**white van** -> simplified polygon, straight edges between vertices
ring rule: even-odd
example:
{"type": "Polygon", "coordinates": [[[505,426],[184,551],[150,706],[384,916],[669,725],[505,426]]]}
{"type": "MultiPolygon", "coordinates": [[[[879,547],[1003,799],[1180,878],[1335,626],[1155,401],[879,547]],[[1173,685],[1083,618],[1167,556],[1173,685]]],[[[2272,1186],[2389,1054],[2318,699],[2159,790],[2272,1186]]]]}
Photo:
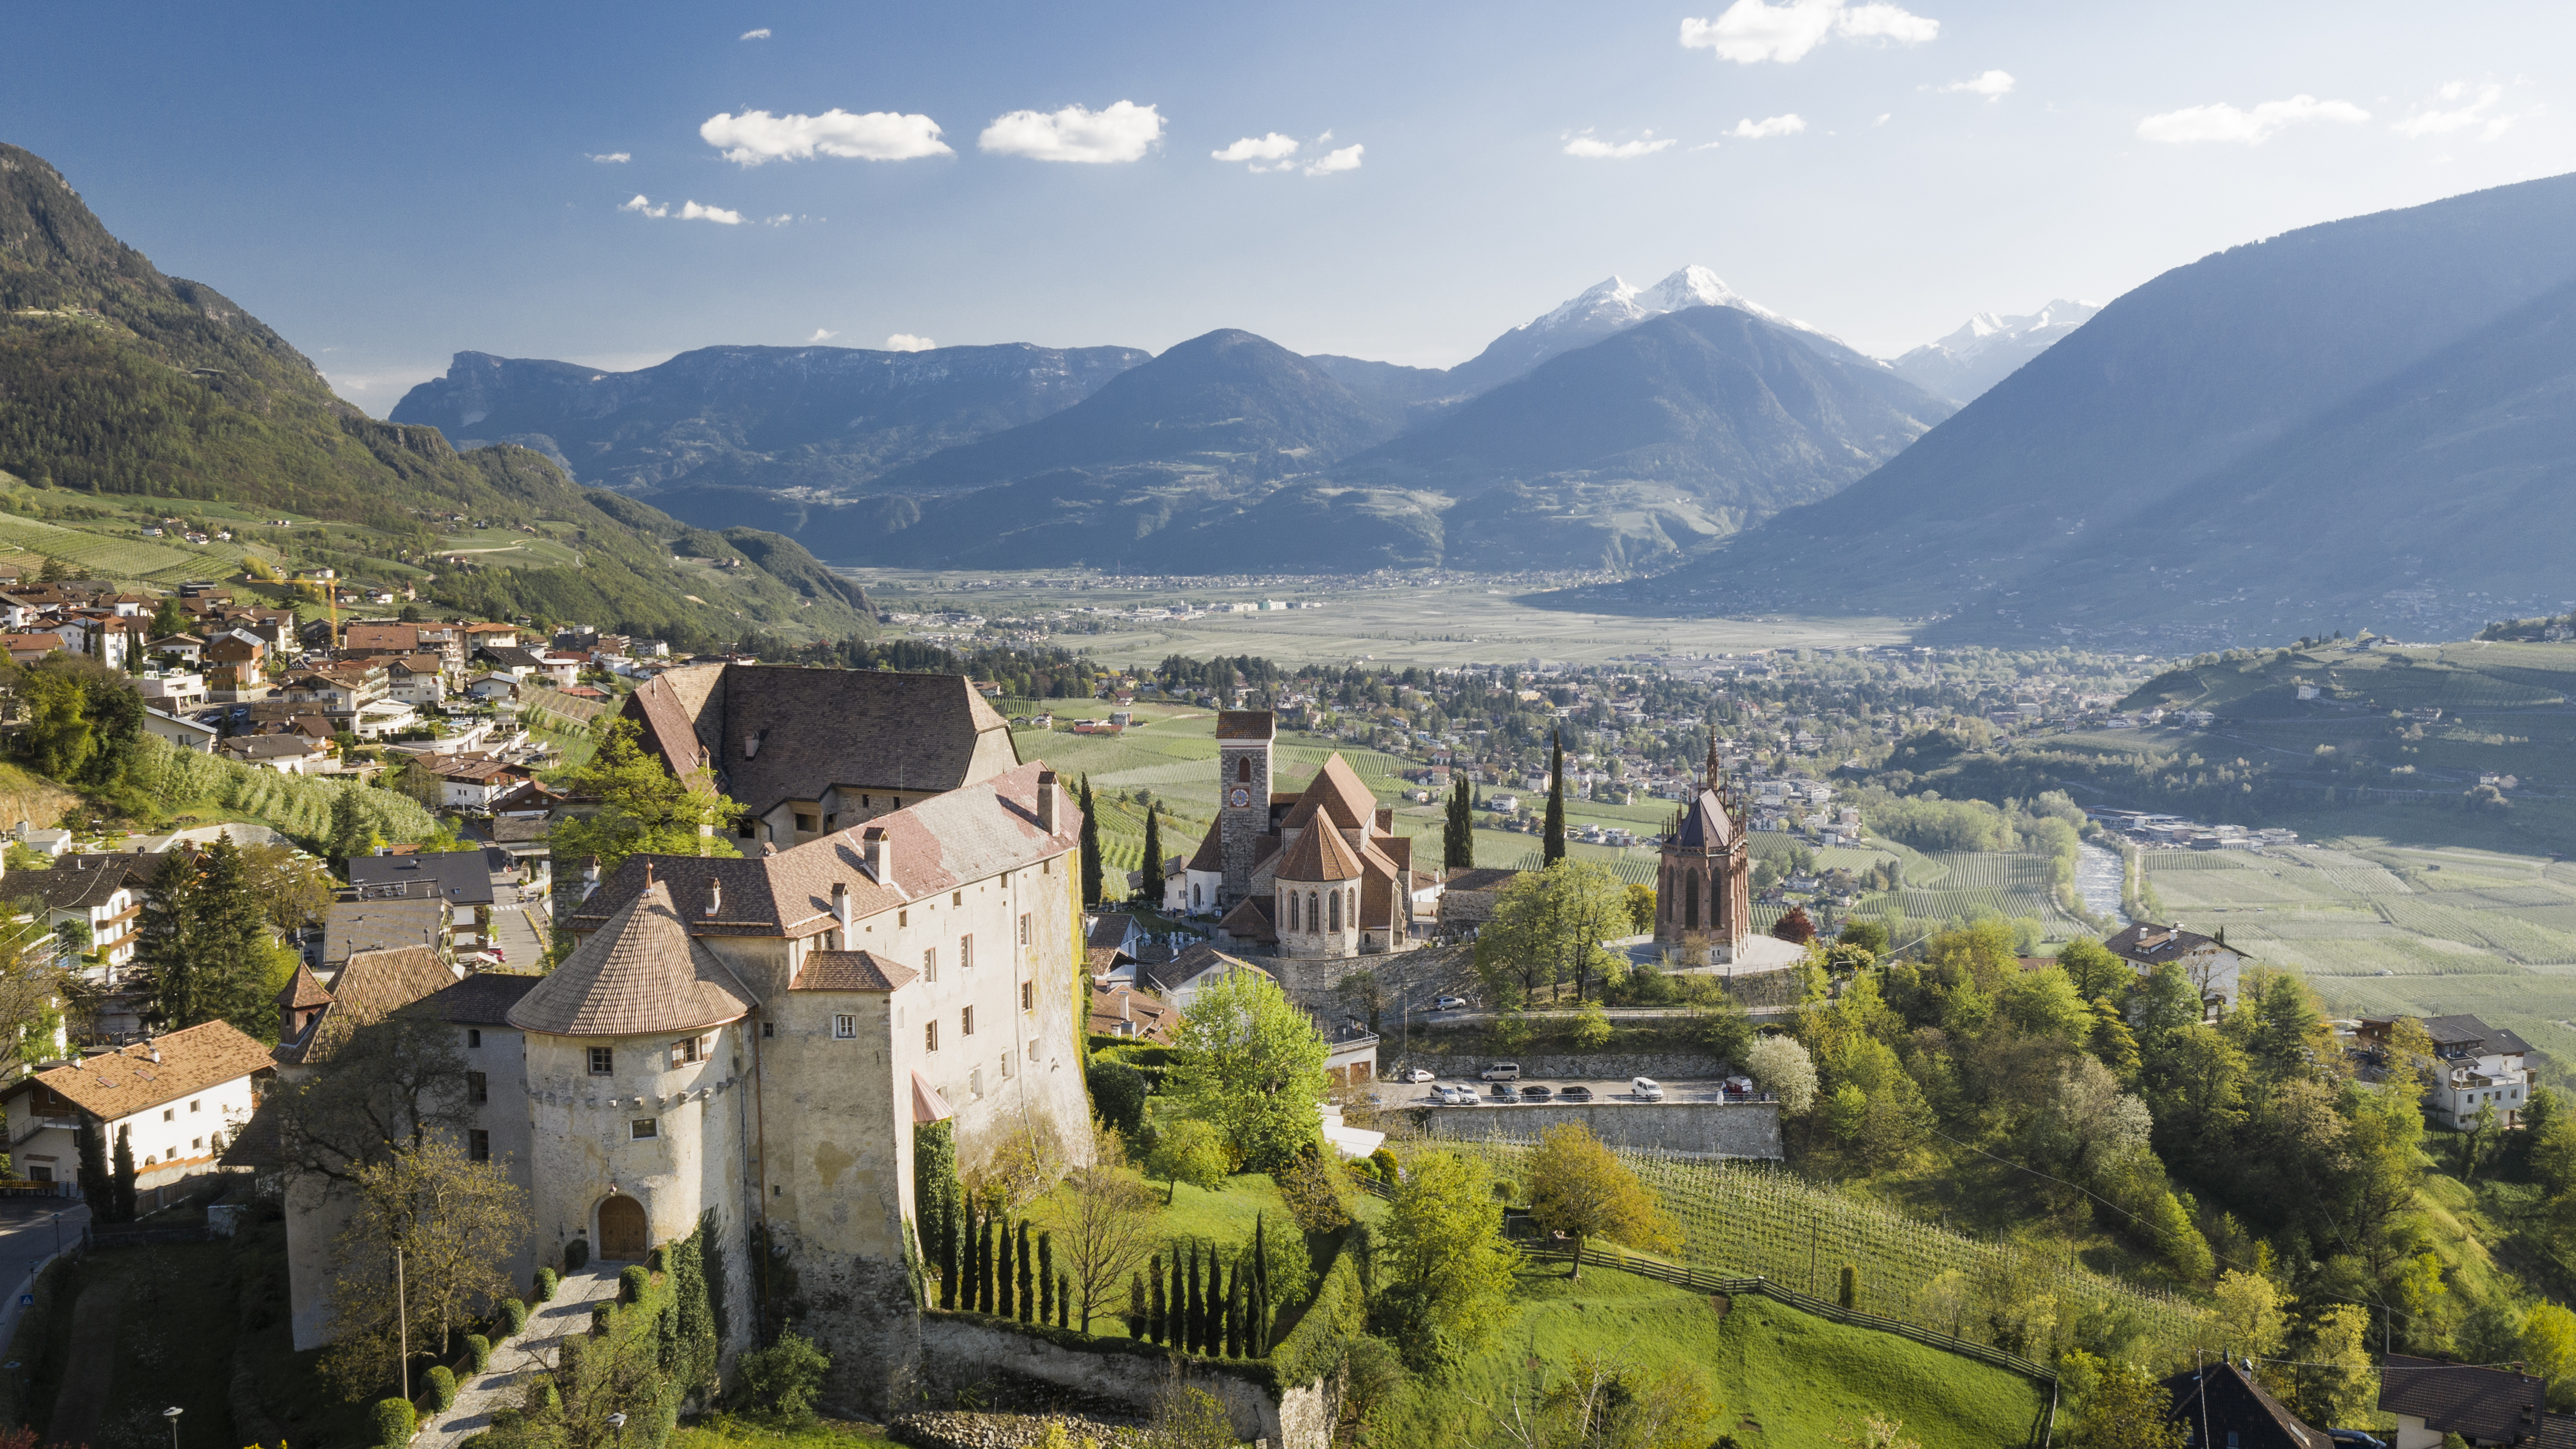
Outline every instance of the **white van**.
{"type": "Polygon", "coordinates": [[[1489,1065],[1481,1074],[1483,1081],[1518,1081],[1522,1075],[1519,1064],[1506,1062],[1489,1065]]]}
{"type": "Polygon", "coordinates": [[[1659,1102],[1664,1100],[1664,1092],[1660,1085],[1652,1079],[1639,1075],[1632,1080],[1632,1092],[1637,1100],[1645,1102],[1659,1102]]]}

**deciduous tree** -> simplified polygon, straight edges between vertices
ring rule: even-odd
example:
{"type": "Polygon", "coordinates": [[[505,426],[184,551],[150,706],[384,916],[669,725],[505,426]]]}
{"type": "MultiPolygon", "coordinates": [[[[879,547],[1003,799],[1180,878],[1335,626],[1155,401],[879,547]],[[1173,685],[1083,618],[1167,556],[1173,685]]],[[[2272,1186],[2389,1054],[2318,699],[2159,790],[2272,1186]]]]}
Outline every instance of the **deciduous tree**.
{"type": "Polygon", "coordinates": [[[1255,1170],[1269,1170],[1293,1160],[1320,1133],[1317,1105],[1325,1095],[1329,1049],[1311,1019],[1269,977],[1253,971],[1235,971],[1198,993],[1184,1012],[1173,1042],[1179,1059],[1167,1074],[1165,1091],[1182,1113],[1217,1126],[1237,1160],[1255,1170]]]}
{"type": "Polygon", "coordinates": [[[1146,1174],[1167,1181],[1167,1205],[1174,1199],[1178,1182],[1187,1181],[1203,1190],[1214,1191],[1224,1186],[1230,1158],[1222,1133],[1210,1123],[1187,1117],[1161,1125],[1145,1164],[1146,1174]]]}
{"type": "Polygon", "coordinates": [[[1631,1170],[1585,1126],[1566,1123],[1547,1130],[1524,1164],[1524,1179],[1533,1218],[1543,1227],[1574,1239],[1576,1257],[1574,1276],[1579,1279],[1582,1249],[1589,1238],[1598,1236],[1641,1249],[1661,1251],[1679,1247],[1679,1231],[1631,1170]]]}
{"type": "Polygon", "coordinates": [[[1615,981],[1626,968],[1625,958],[1601,944],[1625,934],[1628,916],[1622,885],[1606,868],[1589,862],[1560,861],[1540,871],[1524,871],[1498,893],[1493,917],[1480,929],[1475,958],[1490,993],[1498,999],[1514,995],[1526,1002],[1541,986],[1565,981],[1575,986],[1578,1000],[1586,996],[1594,980],[1615,981]]]}
{"type": "Polygon", "coordinates": [[[635,722],[621,718],[610,723],[590,761],[571,774],[567,783],[574,792],[596,795],[601,809],[587,818],[566,818],[555,825],[550,842],[557,857],[574,860],[596,855],[604,874],[638,853],[725,857],[739,856],[729,830],[743,808],[716,789],[712,771],[703,766],[685,778],[674,775],[661,759],[643,751],[635,722]]]}
{"type": "Polygon", "coordinates": [[[1503,1320],[1520,1254],[1501,1236],[1501,1210],[1483,1165],[1457,1154],[1432,1151],[1414,1159],[1376,1236],[1379,1253],[1379,1309],[1390,1335],[1418,1366],[1443,1361],[1483,1343],[1503,1320]]]}

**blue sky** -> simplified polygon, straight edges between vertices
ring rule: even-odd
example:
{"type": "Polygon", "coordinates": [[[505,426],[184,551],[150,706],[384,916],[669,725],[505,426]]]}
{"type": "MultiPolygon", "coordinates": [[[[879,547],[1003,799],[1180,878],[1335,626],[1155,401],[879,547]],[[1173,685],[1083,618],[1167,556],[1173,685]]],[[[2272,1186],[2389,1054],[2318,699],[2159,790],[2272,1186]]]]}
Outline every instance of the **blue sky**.
{"type": "Polygon", "coordinates": [[[886,345],[889,337],[1163,347],[1218,326],[1243,326],[1294,348],[1443,366],[1612,272],[1642,284],[1697,262],[1752,298],[1885,356],[1949,331],[1974,311],[2025,312],[2057,296],[2103,301],[2175,264],[2292,227],[2576,168],[2576,8],[2561,4],[2415,4],[1709,3],[1606,5],[477,5],[79,5],[14,11],[0,135],[58,164],[110,226],[168,271],[214,284],[302,346],[347,397],[378,414],[462,349],[632,367],[712,343],[886,345]]]}

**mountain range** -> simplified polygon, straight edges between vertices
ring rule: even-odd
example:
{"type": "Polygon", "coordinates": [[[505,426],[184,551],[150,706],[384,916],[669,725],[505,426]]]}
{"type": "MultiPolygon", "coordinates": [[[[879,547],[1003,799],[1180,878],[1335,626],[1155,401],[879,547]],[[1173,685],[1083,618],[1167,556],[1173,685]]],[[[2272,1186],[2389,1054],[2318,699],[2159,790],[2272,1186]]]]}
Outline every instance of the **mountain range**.
{"type": "Polygon", "coordinates": [[[401,400],[394,419],[542,450],[588,481],[620,489],[694,523],[772,527],[834,561],[917,565],[1189,565],[1207,551],[1323,570],[1447,562],[1461,566],[1656,567],[1787,505],[1819,499],[1900,450],[1952,408],[1830,337],[1743,299],[1707,268],[1688,267],[1645,289],[1612,278],[1498,338],[1477,357],[1444,372],[1339,356],[1302,357],[1249,333],[1222,328],[1150,358],[1124,349],[973,348],[898,354],[839,349],[706,349],[627,375],[470,353],[401,400]]]}
{"type": "Polygon", "coordinates": [[[2098,314],[2099,305],[2060,299],[2033,314],[2011,317],[1982,312],[1951,334],[1898,356],[1891,365],[1898,374],[1929,392],[1963,406],[2098,314]]]}
{"type": "Polygon", "coordinates": [[[2130,640],[2194,647],[2371,626],[2419,637],[2526,603],[2555,606],[2576,588],[2567,564],[2576,529],[2576,176],[2561,176],[2305,228],[2178,266],[2124,295],[1869,476],[1823,501],[1784,512],[1656,581],[1582,595],[1631,600],[1646,610],[1772,608],[1941,616],[1924,638],[2130,640]],[[1819,588],[1803,559],[1835,558],[1830,588],[1819,588]]]}
{"type": "MultiPolygon", "coordinates": [[[[835,636],[866,630],[865,598],[818,566],[798,543],[750,530],[704,536],[743,566],[683,579],[671,563],[672,544],[689,530],[628,496],[581,487],[542,454],[510,445],[458,449],[437,428],[375,421],[336,397],[301,352],[211,286],[162,274],[144,255],[120,242],[75,193],[59,172],[29,151],[0,144],[0,502],[68,520],[75,527],[134,536],[134,521],[125,512],[68,501],[68,494],[170,500],[167,508],[217,501],[305,519],[270,556],[293,564],[326,564],[394,583],[426,585],[431,598],[480,613],[525,613],[710,643],[740,638],[747,624],[789,625],[835,636]],[[530,565],[452,564],[432,557],[445,545],[433,521],[455,513],[563,544],[561,554],[526,554],[530,565]],[[535,566],[537,557],[572,557],[572,566],[535,566]]],[[[209,561],[181,561],[176,578],[203,576],[209,561]]]]}

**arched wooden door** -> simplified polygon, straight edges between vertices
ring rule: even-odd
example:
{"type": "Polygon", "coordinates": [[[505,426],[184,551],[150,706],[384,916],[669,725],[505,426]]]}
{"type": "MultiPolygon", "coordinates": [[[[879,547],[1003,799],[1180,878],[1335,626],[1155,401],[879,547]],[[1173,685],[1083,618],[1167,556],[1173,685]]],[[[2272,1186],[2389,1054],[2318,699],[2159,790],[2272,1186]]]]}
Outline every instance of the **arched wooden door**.
{"type": "Polygon", "coordinates": [[[648,1245],[648,1227],[645,1211],[635,1198],[619,1195],[604,1200],[599,1209],[600,1257],[609,1260],[641,1260],[646,1257],[648,1245]]]}

